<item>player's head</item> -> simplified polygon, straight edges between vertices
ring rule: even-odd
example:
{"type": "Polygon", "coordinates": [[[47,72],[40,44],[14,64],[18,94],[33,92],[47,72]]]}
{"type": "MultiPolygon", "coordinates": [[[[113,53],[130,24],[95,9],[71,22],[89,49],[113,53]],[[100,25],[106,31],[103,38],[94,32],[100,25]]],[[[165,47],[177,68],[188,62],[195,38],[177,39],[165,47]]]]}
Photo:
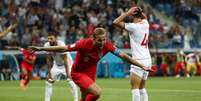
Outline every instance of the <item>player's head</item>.
{"type": "Polygon", "coordinates": [[[106,30],[104,28],[98,27],[99,28],[95,28],[93,36],[94,44],[94,45],[98,47],[102,47],[106,40],[106,30]]]}
{"type": "Polygon", "coordinates": [[[135,18],[142,18],[142,9],[139,7],[137,7],[137,10],[133,12],[132,16],[135,18]]]}
{"type": "Polygon", "coordinates": [[[56,41],[56,37],[55,33],[51,32],[49,33],[47,39],[48,37],[48,41],[50,44],[50,46],[54,46],[57,45],[56,41]]]}

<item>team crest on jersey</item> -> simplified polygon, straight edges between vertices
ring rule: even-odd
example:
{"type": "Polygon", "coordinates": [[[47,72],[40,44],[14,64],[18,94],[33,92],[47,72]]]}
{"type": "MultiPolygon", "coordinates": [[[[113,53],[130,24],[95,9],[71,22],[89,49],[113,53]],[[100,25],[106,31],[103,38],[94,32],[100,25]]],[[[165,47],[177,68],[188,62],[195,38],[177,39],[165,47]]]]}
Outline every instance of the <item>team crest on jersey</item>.
{"type": "Polygon", "coordinates": [[[74,48],[75,46],[75,44],[72,44],[71,43],[70,48],[74,48]]]}

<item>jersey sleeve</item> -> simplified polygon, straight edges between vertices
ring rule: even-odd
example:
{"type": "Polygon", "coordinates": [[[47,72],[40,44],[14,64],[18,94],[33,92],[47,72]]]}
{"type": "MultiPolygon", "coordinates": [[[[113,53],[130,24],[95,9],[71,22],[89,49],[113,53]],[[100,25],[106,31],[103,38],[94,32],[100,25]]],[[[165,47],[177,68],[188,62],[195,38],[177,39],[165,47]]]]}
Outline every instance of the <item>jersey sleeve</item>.
{"type": "Polygon", "coordinates": [[[120,52],[120,48],[119,50],[116,46],[114,46],[109,40],[106,45],[107,45],[107,48],[108,52],[114,53],[113,54],[118,56],[120,52]]]}
{"type": "Polygon", "coordinates": [[[136,24],[132,23],[125,23],[125,29],[130,32],[136,31],[135,30],[136,24]]]}
{"type": "Polygon", "coordinates": [[[74,43],[66,46],[67,51],[80,51],[81,50],[84,43],[83,44],[83,40],[79,40],[74,43]]]}

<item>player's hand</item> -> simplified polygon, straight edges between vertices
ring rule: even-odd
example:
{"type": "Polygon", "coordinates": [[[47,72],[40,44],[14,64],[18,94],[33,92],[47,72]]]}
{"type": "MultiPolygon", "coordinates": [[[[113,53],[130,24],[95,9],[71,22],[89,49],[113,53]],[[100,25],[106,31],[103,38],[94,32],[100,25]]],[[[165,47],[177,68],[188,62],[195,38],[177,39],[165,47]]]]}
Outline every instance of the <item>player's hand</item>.
{"type": "Polygon", "coordinates": [[[16,26],[17,28],[17,24],[13,24],[11,25],[6,29],[10,31],[11,30],[15,28],[16,26]]]}
{"type": "Polygon", "coordinates": [[[66,76],[67,81],[71,80],[72,78],[70,74],[68,73],[66,76]]]}
{"type": "Polygon", "coordinates": [[[156,72],[157,68],[149,68],[151,69],[146,68],[145,71],[152,72],[156,72]]]}
{"type": "Polygon", "coordinates": [[[41,47],[34,46],[30,46],[29,49],[32,49],[34,51],[42,51],[41,47]]]}
{"type": "Polygon", "coordinates": [[[130,8],[127,12],[127,15],[133,15],[136,10],[137,12],[138,7],[137,6],[135,7],[130,8]]]}
{"type": "Polygon", "coordinates": [[[54,83],[54,81],[51,77],[51,74],[49,72],[47,76],[47,81],[51,83],[54,83]]]}

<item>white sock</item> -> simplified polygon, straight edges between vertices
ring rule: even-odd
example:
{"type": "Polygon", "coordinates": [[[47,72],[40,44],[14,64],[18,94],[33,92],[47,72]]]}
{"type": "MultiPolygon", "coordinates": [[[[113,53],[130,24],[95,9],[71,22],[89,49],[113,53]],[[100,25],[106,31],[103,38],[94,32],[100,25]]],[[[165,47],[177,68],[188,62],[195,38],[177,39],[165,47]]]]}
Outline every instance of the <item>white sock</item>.
{"type": "Polygon", "coordinates": [[[78,90],[76,84],[71,80],[68,81],[68,82],[70,86],[72,95],[73,95],[74,101],[78,101],[78,90]]]}
{"type": "Polygon", "coordinates": [[[148,96],[147,92],[145,88],[141,89],[140,90],[140,101],[148,101],[148,96]]]}
{"type": "Polygon", "coordinates": [[[132,101],[140,101],[140,94],[139,89],[132,89],[131,94],[132,92],[132,101]]]}
{"type": "Polygon", "coordinates": [[[46,81],[45,94],[45,101],[50,101],[50,100],[52,93],[52,83],[50,83],[47,81],[46,81]]]}

